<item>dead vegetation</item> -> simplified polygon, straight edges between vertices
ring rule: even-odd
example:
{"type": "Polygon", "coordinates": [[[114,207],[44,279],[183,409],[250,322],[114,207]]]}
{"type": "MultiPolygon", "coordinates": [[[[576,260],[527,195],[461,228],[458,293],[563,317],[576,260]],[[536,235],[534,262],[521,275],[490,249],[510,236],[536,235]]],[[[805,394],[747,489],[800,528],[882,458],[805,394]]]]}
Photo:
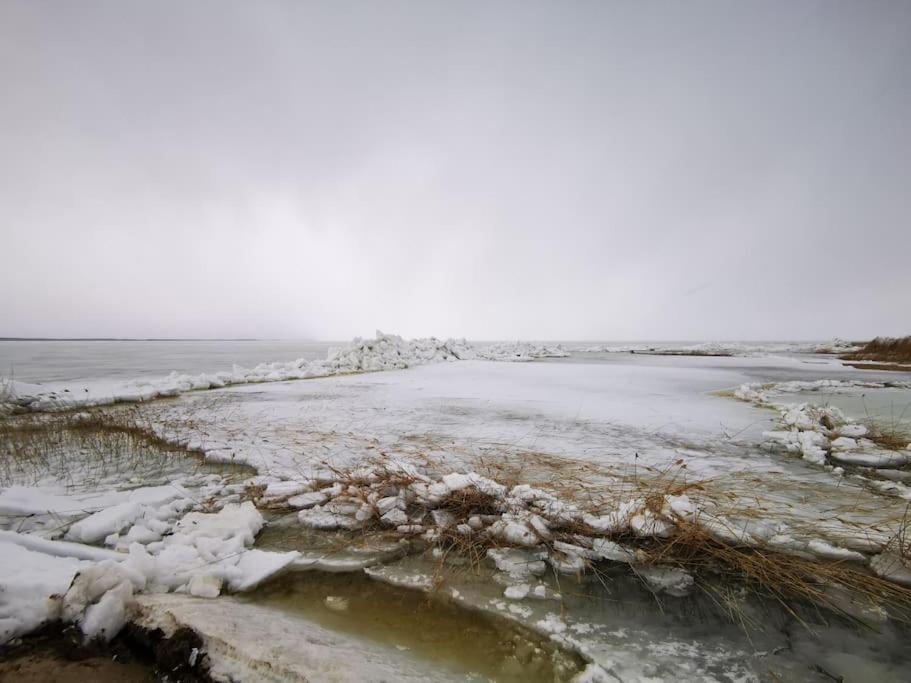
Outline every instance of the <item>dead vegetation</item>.
{"type": "MultiPolygon", "coordinates": [[[[71,487],[93,487],[107,480],[148,482],[158,480],[175,473],[186,473],[203,468],[216,469],[211,465],[205,465],[201,455],[187,451],[185,439],[180,436],[192,421],[192,416],[188,414],[185,423],[155,421],[152,415],[137,406],[117,406],[70,412],[17,414],[0,417],[0,485],[33,485],[49,478],[71,487]]],[[[239,466],[236,473],[251,476],[252,469],[239,466]]],[[[227,472],[232,466],[217,467],[227,472]]]]}
{"type": "Polygon", "coordinates": [[[894,370],[902,370],[907,371],[911,370],[911,335],[899,338],[878,337],[867,343],[859,350],[838,356],[841,359],[847,361],[876,361],[877,365],[862,363],[853,364],[847,363],[853,367],[868,369],[894,370]]]}
{"type": "Polygon", "coordinates": [[[718,576],[744,583],[761,594],[773,598],[795,617],[801,619],[793,606],[795,600],[830,611],[852,620],[862,622],[864,613],[888,614],[891,618],[911,624],[911,589],[873,574],[863,566],[849,561],[825,561],[776,552],[769,548],[732,545],[720,542],[696,524],[684,524],[673,537],[647,548],[649,562],[668,564],[688,570],[701,579],[700,585],[711,591],[713,583],[707,577],[718,576]]]}
{"type": "MultiPolygon", "coordinates": [[[[692,573],[705,590],[714,591],[719,579],[738,582],[780,602],[788,610],[795,599],[856,619],[856,603],[911,623],[911,589],[877,576],[859,562],[815,559],[797,554],[788,554],[755,544],[725,542],[709,532],[699,519],[674,518],[674,532],[666,536],[635,533],[624,519],[616,531],[602,533],[584,521],[584,514],[604,515],[633,499],[643,500],[643,508],[658,518],[664,516],[667,497],[686,495],[714,501],[713,515],[742,519],[763,516],[736,491],[737,482],[689,478],[683,460],[661,470],[646,466],[610,467],[529,451],[508,457],[477,457],[472,470],[508,488],[525,483],[539,488],[580,511],[560,521],[548,517],[547,530],[538,530],[538,548],[554,558],[566,557],[567,547],[579,548],[585,570],[598,574],[605,563],[590,552],[593,539],[601,538],[615,542],[636,555],[631,572],[637,564],[675,567],[692,573]]],[[[129,474],[147,480],[166,471],[169,457],[186,460],[188,451],[176,445],[178,434],[168,437],[140,407],[130,406],[67,413],[18,415],[0,419],[0,478],[5,483],[38,480],[50,473],[58,480],[81,484],[129,474]]],[[[437,479],[429,459],[419,468],[403,468],[381,453],[374,462],[347,469],[324,465],[326,476],[314,487],[321,491],[341,484],[342,498],[353,504],[373,506],[373,513],[345,535],[345,544],[360,539],[408,539],[415,550],[435,545],[440,562],[437,583],[444,583],[447,561],[458,556],[466,568],[478,571],[491,548],[510,547],[509,541],[488,531],[507,511],[503,497],[470,485],[450,492],[431,503],[415,495],[407,495],[407,523],[393,526],[383,522],[377,498],[394,496],[437,479]],[[438,531],[430,542],[422,538],[429,528],[438,531]]],[[[908,511],[887,548],[911,568],[908,511]]],[[[261,503],[265,488],[260,486],[248,490],[248,497],[261,503]]],[[[298,511],[273,500],[269,506],[296,515],[298,511]]]]}
{"type": "MultiPolygon", "coordinates": [[[[618,565],[600,558],[593,548],[597,539],[612,541],[631,553],[630,570],[634,575],[640,567],[657,566],[677,568],[693,575],[698,586],[718,600],[723,586],[740,585],[781,604],[784,609],[800,619],[796,605],[803,604],[861,621],[872,614],[887,614],[894,619],[911,624],[911,588],[878,576],[853,558],[834,560],[814,557],[806,552],[787,552],[754,541],[739,542],[718,536],[698,513],[691,519],[675,517],[671,534],[646,534],[631,527],[628,519],[619,521],[616,530],[602,532],[585,521],[585,513],[599,516],[622,508],[623,503],[637,498],[654,517],[668,519],[667,497],[687,495],[698,501],[713,497],[718,503],[711,515],[717,519],[761,520],[763,513],[729,490],[727,481],[688,480],[685,465],[679,461],[663,471],[650,468],[604,469],[593,464],[530,454],[528,458],[506,462],[478,462],[476,470],[496,481],[530,483],[575,506],[579,514],[547,517],[547,528],[527,527],[537,535],[532,551],[544,553],[558,573],[577,562],[579,572],[590,572],[604,581],[611,580],[604,567],[618,565]]],[[[383,523],[379,510],[350,534],[365,539],[407,538],[413,552],[432,547],[438,562],[433,584],[442,587],[451,571],[481,571],[490,550],[519,546],[492,531],[501,519],[513,512],[503,498],[475,486],[467,486],[431,502],[411,496],[406,511],[408,523],[395,528],[383,523]]],[[[388,466],[381,458],[379,467],[333,472],[344,489],[342,497],[364,501],[376,500],[371,491],[391,496],[413,485],[426,485],[427,477],[388,466]]],[[[909,562],[908,513],[887,549],[900,552],[904,562],[909,562]]],[[[814,524],[812,538],[826,532],[825,525],[814,524]]],[[[834,513],[846,519],[850,502],[843,512],[834,513]]]]}
{"type": "Polygon", "coordinates": [[[906,404],[900,411],[893,403],[889,416],[872,416],[866,406],[864,402],[865,418],[862,423],[867,427],[866,438],[881,448],[893,451],[902,451],[911,447],[911,408],[911,403],[906,404]]]}
{"type": "Polygon", "coordinates": [[[868,431],[865,437],[881,448],[893,451],[902,451],[911,446],[911,433],[904,423],[885,423],[882,421],[872,420],[867,422],[868,431]]]}

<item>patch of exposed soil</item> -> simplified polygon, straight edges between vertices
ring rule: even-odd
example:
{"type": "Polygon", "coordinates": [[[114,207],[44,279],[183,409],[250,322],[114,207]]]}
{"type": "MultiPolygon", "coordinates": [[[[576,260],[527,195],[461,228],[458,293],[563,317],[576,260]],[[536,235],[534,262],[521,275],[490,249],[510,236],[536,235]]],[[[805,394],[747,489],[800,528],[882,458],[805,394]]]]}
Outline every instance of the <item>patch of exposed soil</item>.
{"type": "Polygon", "coordinates": [[[0,681],[15,681],[19,683],[144,683],[165,680],[183,683],[206,683],[210,680],[207,674],[204,655],[197,654],[202,641],[194,632],[185,629],[177,632],[169,639],[160,631],[149,631],[128,625],[119,636],[109,643],[83,643],[79,632],[75,627],[52,624],[13,644],[0,648],[0,681]]]}

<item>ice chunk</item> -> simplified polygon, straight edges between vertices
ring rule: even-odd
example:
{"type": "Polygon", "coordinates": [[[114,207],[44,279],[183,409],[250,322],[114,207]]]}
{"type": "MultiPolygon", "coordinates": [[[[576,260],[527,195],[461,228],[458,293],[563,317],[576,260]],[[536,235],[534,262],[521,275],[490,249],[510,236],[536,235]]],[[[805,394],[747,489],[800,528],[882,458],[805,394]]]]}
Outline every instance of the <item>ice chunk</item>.
{"type": "Polygon", "coordinates": [[[694,580],[692,575],[680,568],[655,565],[636,565],[634,569],[639,576],[656,592],[664,592],[670,595],[680,597],[690,593],[694,585],[694,580]]]}
{"type": "Polygon", "coordinates": [[[142,513],[142,506],[135,502],[126,502],[95,513],[72,525],[66,535],[67,540],[90,544],[101,541],[111,534],[119,533],[134,523],[142,513]]]}
{"type": "Polygon", "coordinates": [[[518,584],[506,587],[504,594],[505,597],[513,600],[520,600],[525,598],[529,594],[530,588],[528,584],[518,584]]]}
{"type": "Polygon", "coordinates": [[[0,584],[2,591],[0,602],[0,644],[31,631],[44,623],[59,618],[61,609],[61,596],[65,593],[79,570],[90,565],[86,562],[71,558],[54,556],[27,549],[0,539],[0,550],[3,560],[0,564],[0,584]]]}
{"type": "Polygon", "coordinates": [[[542,558],[546,556],[543,551],[533,551],[514,548],[506,549],[489,549],[486,554],[494,563],[499,571],[503,572],[514,578],[519,579],[535,575],[536,576],[542,575],[547,570],[542,558]]]}
{"type": "Polygon", "coordinates": [[[328,501],[328,497],[323,491],[317,491],[293,496],[287,499],[287,504],[291,507],[305,509],[320,505],[328,501]]]}
{"type": "Polygon", "coordinates": [[[271,552],[254,549],[243,553],[230,575],[229,586],[234,591],[246,591],[255,587],[267,579],[272,577],[290,565],[301,556],[297,551],[282,553],[271,552]]]}
{"type": "Polygon", "coordinates": [[[597,559],[604,559],[619,562],[631,563],[635,560],[636,556],[634,551],[607,539],[598,538],[593,540],[592,545],[592,551],[597,559]]]}
{"type": "Polygon", "coordinates": [[[903,585],[911,586],[911,569],[896,552],[887,551],[873,557],[870,561],[870,566],[877,575],[903,585]]]}

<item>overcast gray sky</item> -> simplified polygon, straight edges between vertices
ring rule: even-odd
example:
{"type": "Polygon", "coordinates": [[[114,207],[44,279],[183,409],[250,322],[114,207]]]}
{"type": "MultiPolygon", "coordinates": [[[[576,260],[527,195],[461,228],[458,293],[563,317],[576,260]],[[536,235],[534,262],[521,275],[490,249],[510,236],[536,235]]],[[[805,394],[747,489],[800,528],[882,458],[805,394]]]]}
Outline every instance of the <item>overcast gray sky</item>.
{"type": "Polygon", "coordinates": [[[402,334],[499,338],[603,339],[814,338],[911,333],[911,5],[909,1],[521,2],[82,1],[0,0],[0,336],[231,336],[344,338],[381,329],[402,334]]]}

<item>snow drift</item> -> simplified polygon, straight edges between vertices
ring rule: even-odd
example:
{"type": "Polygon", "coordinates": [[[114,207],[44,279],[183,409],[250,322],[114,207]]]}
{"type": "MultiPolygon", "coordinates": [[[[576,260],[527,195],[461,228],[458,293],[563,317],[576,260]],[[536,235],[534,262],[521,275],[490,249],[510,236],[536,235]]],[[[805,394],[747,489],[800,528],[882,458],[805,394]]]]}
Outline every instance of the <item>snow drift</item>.
{"type": "Polygon", "coordinates": [[[108,382],[79,386],[36,385],[10,380],[0,381],[0,415],[15,411],[49,411],[152,400],[157,398],[175,396],[190,391],[211,389],[240,384],[287,381],[356,373],[402,369],[423,364],[475,359],[494,361],[527,361],[548,357],[564,357],[570,354],[561,347],[524,342],[477,347],[464,340],[427,338],[408,340],[378,331],[373,339],[356,338],[345,347],[331,349],[326,360],[310,361],[303,359],[287,362],[262,363],[252,368],[235,367],[230,371],[192,375],[173,373],[163,378],[115,383],[108,382]]]}

